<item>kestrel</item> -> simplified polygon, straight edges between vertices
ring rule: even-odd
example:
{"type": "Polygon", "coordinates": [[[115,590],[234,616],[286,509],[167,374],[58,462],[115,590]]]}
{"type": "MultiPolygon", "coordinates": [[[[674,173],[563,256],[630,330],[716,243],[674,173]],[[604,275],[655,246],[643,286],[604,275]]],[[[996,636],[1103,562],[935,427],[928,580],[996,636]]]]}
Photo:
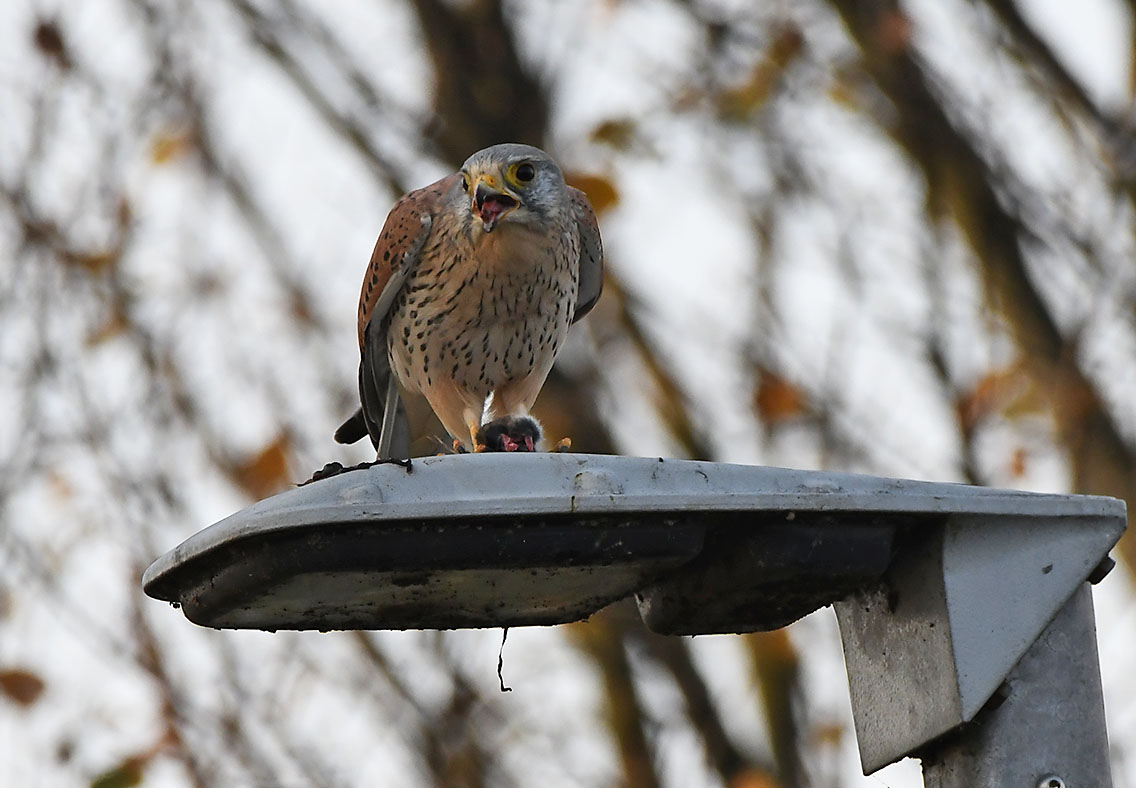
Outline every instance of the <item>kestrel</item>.
{"type": "Polygon", "coordinates": [[[335,432],[337,442],[352,443],[369,434],[381,460],[409,457],[409,434],[398,388],[423,394],[456,445],[467,450],[533,450],[540,440],[540,428],[529,414],[572,324],[586,314],[600,297],[603,277],[603,253],[595,212],[584,193],[567,185],[557,163],[541,149],[521,144],[498,144],[471,155],[458,172],[400,198],[391,211],[375,246],[361,292],[358,315],[360,410],[335,432]]]}

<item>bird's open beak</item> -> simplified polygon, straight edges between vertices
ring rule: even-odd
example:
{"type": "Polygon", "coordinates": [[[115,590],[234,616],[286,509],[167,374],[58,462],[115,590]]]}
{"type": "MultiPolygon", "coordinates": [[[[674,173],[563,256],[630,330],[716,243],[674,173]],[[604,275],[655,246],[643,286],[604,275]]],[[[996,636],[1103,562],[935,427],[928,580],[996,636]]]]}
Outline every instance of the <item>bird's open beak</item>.
{"type": "Polygon", "coordinates": [[[474,183],[473,192],[473,209],[475,214],[479,216],[487,233],[492,231],[504,215],[518,207],[519,201],[516,196],[500,187],[499,181],[495,176],[488,174],[481,174],[474,183]]]}

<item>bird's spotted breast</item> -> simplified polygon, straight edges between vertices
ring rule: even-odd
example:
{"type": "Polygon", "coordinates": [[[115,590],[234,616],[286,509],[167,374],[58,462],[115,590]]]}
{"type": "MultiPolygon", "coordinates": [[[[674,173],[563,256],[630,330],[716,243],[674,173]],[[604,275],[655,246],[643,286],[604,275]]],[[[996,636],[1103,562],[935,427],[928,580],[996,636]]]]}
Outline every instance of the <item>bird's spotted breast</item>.
{"type": "Polygon", "coordinates": [[[579,239],[570,226],[552,236],[562,242],[549,244],[546,237],[532,238],[522,232],[495,234],[479,245],[462,238],[434,238],[423,253],[423,264],[412,275],[394,307],[387,340],[392,368],[405,388],[420,391],[433,385],[437,376],[444,376],[481,399],[507,382],[523,378],[540,369],[546,373],[565,338],[574,311],[578,272],[579,239]]]}

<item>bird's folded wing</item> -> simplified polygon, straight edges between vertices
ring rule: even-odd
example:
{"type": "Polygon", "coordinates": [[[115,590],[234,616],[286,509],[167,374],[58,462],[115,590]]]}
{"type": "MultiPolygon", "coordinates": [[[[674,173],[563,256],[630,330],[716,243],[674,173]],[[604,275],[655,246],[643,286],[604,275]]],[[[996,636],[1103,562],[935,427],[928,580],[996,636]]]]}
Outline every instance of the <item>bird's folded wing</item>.
{"type": "Polygon", "coordinates": [[[402,445],[409,442],[405,411],[400,401],[389,401],[387,395],[391,372],[386,350],[386,335],[391,310],[407,280],[415,269],[445,195],[456,186],[461,175],[455,174],[404,196],[393,207],[376,242],[361,290],[358,312],[358,335],[361,355],[359,382],[362,407],[336,431],[335,438],[339,443],[352,443],[369,434],[376,448],[380,442],[384,412],[389,410],[387,421],[395,430],[392,453],[401,454],[402,445]]]}
{"type": "Polygon", "coordinates": [[[444,198],[461,178],[460,174],[454,174],[404,196],[393,207],[376,242],[360,295],[358,315],[358,340],[362,349],[367,325],[373,320],[382,323],[387,319],[389,311],[403,285],[417,264],[421,250],[429,234],[433,218],[440,209],[444,198]]]}
{"type": "Polygon", "coordinates": [[[579,279],[575,312],[573,322],[578,321],[590,311],[601,295],[603,284],[603,251],[597,218],[592,206],[584,192],[569,186],[572,208],[576,219],[580,243],[579,279]]]}

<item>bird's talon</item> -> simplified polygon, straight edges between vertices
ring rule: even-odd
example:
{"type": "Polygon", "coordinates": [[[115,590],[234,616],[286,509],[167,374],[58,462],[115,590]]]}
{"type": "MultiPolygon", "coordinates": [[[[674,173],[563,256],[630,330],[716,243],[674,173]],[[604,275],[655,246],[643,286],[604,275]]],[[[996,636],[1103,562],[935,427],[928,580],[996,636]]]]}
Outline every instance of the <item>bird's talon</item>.
{"type": "Polygon", "coordinates": [[[555,446],[553,451],[558,452],[565,452],[570,450],[572,446],[572,440],[568,437],[563,437],[555,446]]]}

